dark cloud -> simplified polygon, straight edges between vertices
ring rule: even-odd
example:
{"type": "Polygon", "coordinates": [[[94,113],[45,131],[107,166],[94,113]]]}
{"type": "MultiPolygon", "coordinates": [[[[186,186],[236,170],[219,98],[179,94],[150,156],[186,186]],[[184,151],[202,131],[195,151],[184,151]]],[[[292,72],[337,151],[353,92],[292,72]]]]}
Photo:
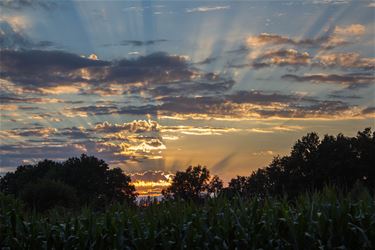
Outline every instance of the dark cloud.
{"type": "Polygon", "coordinates": [[[235,93],[230,95],[226,95],[226,100],[230,100],[231,102],[240,104],[243,103],[261,104],[261,105],[265,104],[276,103],[287,103],[304,100],[309,101],[311,102],[316,100],[310,98],[304,97],[302,97],[298,95],[288,95],[277,93],[270,93],[259,91],[239,91],[235,93]]]}
{"type": "Polygon", "coordinates": [[[216,117],[249,118],[249,117],[258,118],[279,117],[286,118],[294,117],[298,118],[315,117],[331,115],[339,115],[343,111],[348,111],[352,108],[348,104],[340,101],[322,101],[316,98],[297,95],[287,95],[278,93],[255,91],[241,91],[230,95],[210,97],[196,97],[192,98],[186,97],[170,97],[162,98],[163,104],[158,107],[159,113],[169,115],[179,115],[184,114],[201,115],[205,115],[209,117],[216,117]]]}
{"type": "MultiPolygon", "coordinates": [[[[205,95],[220,94],[231,89],[235,83],[233,80],[225,78],[218,74],[202,71],[196,68],[183,57],[160,52],[136,58],[113,61],[107,61],[97,60],[93,55],[87,58],[61,51],[25,50],[2,50],[0,54],[2,59],[0,63],[1,68],[0,73],[1,77],[21,88],[24,92],[48,94],[69,91],[83,95],[97,95],[101,96],[120,95],[137,96],[142,92],[154,97],[170,95],[205,95]]],[[[111,113],[117,107],[102,107],[97,110],[93,110],[89,107],[84,107],[85,111],[103,114],[111,113]]],[[[141,111],[136,107],[130,107],[119,112],[130,114],[141,111]]]]}
{"type": "Polygon", "coordinates": [[[35,44],[35,47],[42,48],[47,48],[52,47],[56,45],[54,42],[45,40],[44,41],[40,41],[35,44]]]}
{"type": "Polygon", "coordinates": [[[205,95],[220,94],[225,92],[231,89],[235,83],[233,80],[229,80],[219,79],[222,81],[215,81],[211,83],[201,81],[185,82],[164,85],[158,86],[149,90],[150,93],[154,96],[176,96],[185,95],[183,96],[192,95],[199,95],[197,94],[205,95]]]}
{"type": "Polygon", "coordinates": [[[357,95],[349,95],[335,94],[336,93],[328,95],[329,98],[338,99],[361,99],[361,97],[357,95]]]}
{"type": "Polygon", "coordinates": [[[73,115],[79,113],[81,113],[89,115],[103,115],[118,114],[141,115],[156,115],[158,110],[156,105],[153,105],[149,104],[151,105],[135,106],[127,106],[121,107],[113,105],[102,106],[98,106],[94,105],[77,107],[70,108],[66,108],[66,111],[73,115]]]}
{"type": "Polygon", "coordinates": [[[299,82],[310,82],[318,84],[322,83],[337,84],[346,86],[350,89],[355,89],[368,86],[375,83],[375,76],[370,73],[351,73],[349,74],[319,74],[305,75],[301,76],[292,74],[287,74],[282,76],[282,79],[294,81],[299,82]]]}
{"type": "Polygon", "coordinates": [[[290,117],[301,118],[315,117],[332,115],[341,116],[343,111],[350,111],[353,107],[346,103],[341,101],[320,100],[314,97],[304,96],[293,94],[282,94],[277,92],[255,91],[241,91],[231,94],[226,94],[207,96],[174,96],[168,95],[158,98],[158,104],[150,104],[138,106],[94,106],[96,105],[69,108],[68,111],[73,114],[81,112],[88,115],[102,115],[121,114],[144,115],[148,114],[162,116],[199,116],[202,118],[234,118],[247,119],[277,117],[286,118],[290,117]]]}
{"type": "Polygon", "coordinates": [[[189,65],[185,58],[180,56],[172,56],[162,52],[158,52],[146,56],[142,56],[135,59],[125,59],[115,62],[112,66],[108,68],[108,73],[104,76],[104,80],[108,81],[125,82],[135,82],[139,81],[143,82],[145,81],[157,83],[160,82],[167,82],[179,80],[189,80],[194,75],[194,71],[189,65]]]}
{"type": "Polygon", "coordinates": [[[157,39],[155,40],[148,40],[144,41],[138,40],[124,40],[120,42],[120,45],[125,46],[134,46],[138,47],[143,46],[156,45],[154,44],[162,43],[167,41],[169,40],[163,39],[157,39]]]}
{"type": "Polygon", "coordinates": [[[5,94],[0,94],[0,102],[1,104],[20,103],[43,103],[58,102],[62,102],[62,100],[56,99],[45,98],[39,97],[33,97],[19,96],[10,94],[4,95],[5,94]]]}
{"type": "Polygon", "coordinates": [[[368,107],[362,110],[362,114],[367,115],[371,114],[375,114],[375,107],[368,107]]]}
{"type": "Polygon", "coordinates": [[[77,70],[94,67],[99,68],[110,64],[109,62],[91,59],[78,56],[74,54],[61,51],[24,50],[14,51],[16,50],[1,50],[0,55],[1,59],[0,64],[0,76],[21,86],[32,88],[51,86],[58,86],[62,83],[72,83],[82,81],[86,81],[78,74],[77,70]]]}
{"type": "Polygon", "coordinates": [[[105,115],[119,112],[119,108],[118,107],[114,105],[110,106],[98,106],[93,105],[89,106],[86,106],[70,108],[68,110],[74,113],[85,113],[91,115],[105,115]]]}
{"type": "Polygon", "coordinates": [[[202,86],[208,81],[214,82],[218,81],[220,77],[212,73],[204,73],[193,67],[186,61],[184,57],[169,55],[161,52],[139,57],[134,59],[124,59],[111,62],[82,57],[77,55],[61,51],[23,50],[18,51],[12,50],[2,50],[0,53],[2,59],[0,63],[1,69],[1,77],[25,88],[37,90],[41,88],[50,87],[55,87],[67,84],[71,85],[84,83],[88,83],[90,87],[84,90],[83,94],[121,94],[121,92],[115,91],[111,88],[110,84],[119,84],[121,85],[141,82],[146,88],[150,84],[176,84],[185,81],[203,81],[202,86]]]}
{"type": "Polygon", "coordinates": [[[245,45],[244,44],[240,45],[238,48],[231,50],[229,50],[225,53],[233,54],[231,53],[236,54],[246,54],[251,51],[250,50],[246,45],[245,45]]]}
{"type": "Polygon", "coordinates": [[[209,57],[199,62],[195,63],[197,65],[201,65],[210,64],[218,60],[218,58],[216,57],[209,57]]]}
{"type": "Polygon", "coordinates": [[[2,71],[22,73],[37,74],[42,70],[48,72],[52,70],[60,72],[67,72],[78,69],[91,67],[106,66],[110,64],[109,62],[97,60],[94,60],[78,56],[74,54],[61,51],[53,51],[31,50],[14,51],[12,50],[2,50],[0,53],[2,59],[1,61],[2,71]]]}

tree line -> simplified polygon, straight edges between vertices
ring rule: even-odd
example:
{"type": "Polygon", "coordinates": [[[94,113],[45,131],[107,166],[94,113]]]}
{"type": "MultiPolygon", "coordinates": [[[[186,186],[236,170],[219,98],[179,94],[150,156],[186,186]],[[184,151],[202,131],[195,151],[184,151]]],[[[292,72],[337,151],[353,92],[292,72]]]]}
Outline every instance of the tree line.
{"type": "MultiPolygon", "coordinates": [[[[375,131],[373,134],[370,128],[366,128],[354,137],[348,137],[341,134],[335,136],[325,135],[321,140],[316,133],[310,133],[295,142],[289,155],[281,157],[275,157],[269,165],[252,172],[249,176],[238,176],[230,181],[227,187],[223,188],[223,181],[217,176],[211,176],[209,170],[203,166],[190,166],[184,171],[176,172],[169,187],[162,191],[163,199],[170,200],[178,199],[187,200],[200,200],[224,195],[230,197],[237,195],[244,197],[259,197],[286,195],[291,198],[305,192],[322,190],[326,185],[332,185],[343,190],[349,190],[358,183],[373,191],[375,187],[375,131]]],[[[131,183],[130,177],[119,168],[110,169],[104,161],[92,156],[83,155],[78,158],[74,157],[60,163],[46,159],[34,165],[27,165],[19,166],[15,172],[8,173],[0,179],[0,191],[6,194],[11,194],[25,201],[29,206],[39,210],[44,210],[55,206],[72,207],[78,207],[86,205],[101,206],[115,202],[122,202],[133,203],[137,195],[135,188],[131,183]]]]}

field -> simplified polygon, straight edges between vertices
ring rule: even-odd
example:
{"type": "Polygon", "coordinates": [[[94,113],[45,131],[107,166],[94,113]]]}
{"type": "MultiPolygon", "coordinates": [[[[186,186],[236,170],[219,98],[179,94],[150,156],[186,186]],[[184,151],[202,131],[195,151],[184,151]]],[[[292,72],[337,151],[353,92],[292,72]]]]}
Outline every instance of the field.
{"type": "Polygon", "coordinates": [[[42,214],[33,213],[25,211],[19,202],[9,197],[1,195],[0,220],[0,243],[3,249],[191,249],[317,249],[372,249],[375,243],[375,199],[364,190],[344,195],[327,188],[323,192],[303,195],[293,201],[271,198],[264,200],[235,198],[231,199],[224,198],[210,199],[200,204],[189,202],[163,202],[143,207],[128,206],[119,204],[111,206],[101,212],[95,212],[89,207],[76,212],[54,209],[42,214]]]}

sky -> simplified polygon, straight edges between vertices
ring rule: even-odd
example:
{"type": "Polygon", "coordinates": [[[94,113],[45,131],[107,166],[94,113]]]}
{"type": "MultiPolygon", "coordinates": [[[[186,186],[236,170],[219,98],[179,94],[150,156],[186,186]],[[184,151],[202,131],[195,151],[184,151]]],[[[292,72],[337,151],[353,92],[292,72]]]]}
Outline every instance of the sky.
{"type": "Polygon", "coordinates": [[[0,172],[13,171],[20,165],[35,163],[46,158],[61,161],[84,153],[103,159],[112,167],[119,167],[131,176],[140,194],[158,194],[169,182],[174,173],[198,164],[207,166],[212,175],[218,175],[226,182],[237,175],[249,175],[252,171],[268,165],[274,156],[288,154],[294,142],[308,132],[317,132],[320,136],[342,133],[352,137],[360,130],[375,126],[375,2],[361,0],[221,1],[81,1],[0,0],[0,172]]]}

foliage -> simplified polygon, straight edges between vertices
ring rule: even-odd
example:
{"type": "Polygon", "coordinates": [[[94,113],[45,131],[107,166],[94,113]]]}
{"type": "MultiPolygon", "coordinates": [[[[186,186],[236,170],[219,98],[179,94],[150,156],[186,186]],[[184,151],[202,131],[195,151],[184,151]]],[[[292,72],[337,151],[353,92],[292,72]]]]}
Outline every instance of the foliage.
{"type": "Polygon", "coordinates": [[[218,176],[213,177],[210,182],[210,175],[209,170],[205,167],[199,165],[194,167],[190,166],[184,171],[186,172],[178,171],[173,178],[171,185],[166,189],[162,191],[163,196],[168,199],[169,198],[187,200],[198,200],[205,195],[216,194],[221,190],[223,185],[221,181],[218,176]]]}
{"type": "Polygon", "coordinates": [[[332,189],[326,189],[322,192],[300,195],[292,202],[282,198],[244,199],[238,196],[232,199],[221,197],[207,200],[203,203],[175,201],[167,201],[145,207],[134,207],[114,205],[103,212],[98,213],[90,209],[83,209],[79,215],[56,215],[26,214],[9,206],[4,205],[4,196],[0,194],[0,246],[11,249],[374,249],[375,240],[375,199],[364,190],[356,190],[354,195],[345,195],[332,189]]]}
{"type": "Polygon", "coordinates": [[[58,207],[73,208],[77,203],[78,198],[77,198],[75,190],[71,187],[61,182],[44,179],[41,179],[36,182],[27,184],[21,193],[20,197],[29,207],[37,210],[38,211],[44,211],[50,209],[54,207],[58,207]]]}
{"type": "Polygon", "coordinates": [[[43,194],[49,197],[48,186],[49,185],[61,191],[61,196],[53,198],[61,200],[54,200],[53,204],[63,204],[67,199],[65,193],[77,194],[77,204],[81,206],[89,204],[107,204],[114,201],[123,202],[129,202],[134,201],[136,195],[134,186],[130,184],[130,177],[125,175],[120,168],[109,169],[108,165],[102,160],[100,160],[93,156],[89,156],[82,154],[80,158],[73,157],[61,163],[48,160],[41,161],[34,165],[19,166],[14,173],[8,173],[0,179],[0,191],[20,197],[24,198],[28,204],[36,199],[47,203],[37,205],[43,208],[51,206],[46,198],[36,196],[42,194],[32,193],[32,188],[38,188],[43,190],[43,194]]]}
{"type": "Polygon", "coordinates": [[[256,170],[249,177],[240,176],[231,180],[226,192],[232,195],[236,193],[249,196],[264,197],[267,195],[279,195],[286,194],[290,197],[294,197],[301,193],[311,190],[321,190],[325,185],[330,184],[341,187],[342,190],[351,189],[358,181],[372,190],[375,188],[375,131],[372,135],[371,130],[368,128],[363,131],[358,133],[356,137],[347,137],[341,134],[335,137],[326,135],[321,141],[316,133],[310,133],[303,137],[294,144],[289,156],[280,157],[276,156],[268,167],[256,170]]]}

